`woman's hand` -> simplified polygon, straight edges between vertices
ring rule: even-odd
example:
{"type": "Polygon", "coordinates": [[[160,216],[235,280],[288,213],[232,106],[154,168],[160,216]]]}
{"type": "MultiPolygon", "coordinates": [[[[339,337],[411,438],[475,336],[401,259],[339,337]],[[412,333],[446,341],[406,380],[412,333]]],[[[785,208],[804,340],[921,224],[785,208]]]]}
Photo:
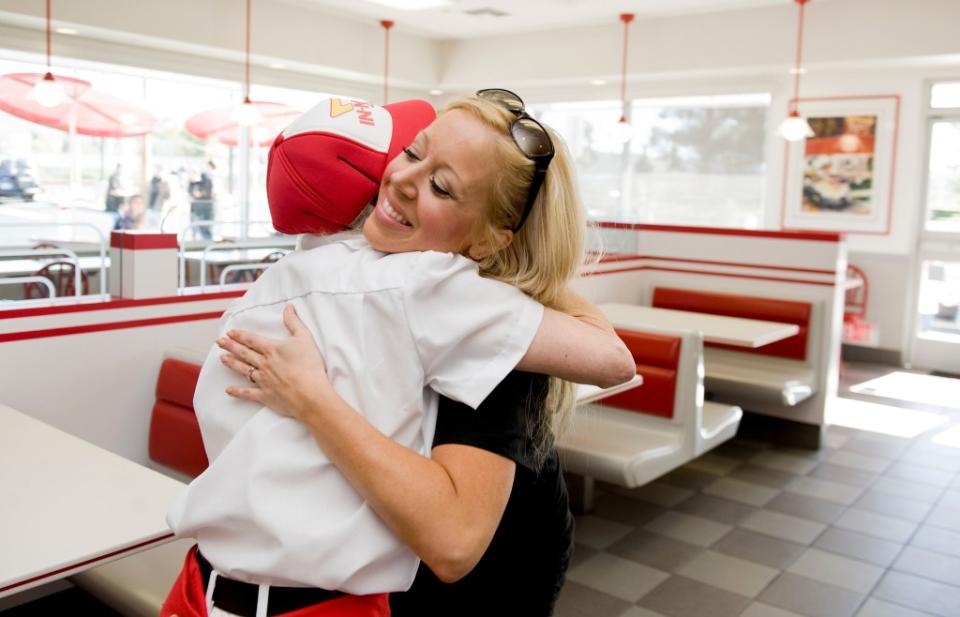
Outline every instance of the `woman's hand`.
{"type": "Polygon", "coordinates": [[[274,410],[302,421],[328,395],[333,392],[326,373],[324,359],[309,330],[297,315],[293,305],[287,304],[283,312],[283,321],[292,336],[282,340],[272,339],[241,330],[232,330],[217,340],[218,346],[228,352],[220,357],[224,365],[253,383],[248,387],[231,386],[226,389],[227,394],[234,397],[257,402],[274,410]]]}

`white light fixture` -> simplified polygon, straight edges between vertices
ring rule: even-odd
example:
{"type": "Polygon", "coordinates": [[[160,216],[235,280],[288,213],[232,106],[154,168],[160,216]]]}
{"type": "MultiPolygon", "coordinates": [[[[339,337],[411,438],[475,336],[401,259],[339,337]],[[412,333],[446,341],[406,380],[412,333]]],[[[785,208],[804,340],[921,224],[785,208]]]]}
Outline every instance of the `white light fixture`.
{"type": "Polygon", "coordinates": [[[794,90],[793,97],[788,104],[790,109],[788,116],[780,125],[778,131],[781,136],[788,141],[794,142],[815,136],[814,132],[805,118],[800,115],[798,110],[800,78],[806,71],[802,66],[802,47],[804,20],[804,5],[810,0],[794,0],[799,7],[795,65],[790,71],[794,76],[794,90]]]}
{"type": "Polygon", "coordinates": [[[69,35],[76,35],[79,33],[76,29],[64,27],[54,29],[58,34],[69,35]]]}
{"type": "Polygon", "coordinates": [[[232,118],[241,126],[248,127],[258,124],[262,119],[262,114],[253,102],[247,96],[244,101],[235,111],[232,118]]]}
{"type": "Polygon", "coordinates": [[[440,96],[444,94],[444,91],[439,89],[432,89],[428,91],[431,96],[440,96]]]}
{"type": "Polygon", "coordinates": [[[614,127],[614,139],[619,143],[626,143],[630,141],[633,135],[633,127],[623,118],[621,118],[614,127]]]}
{"type": "Polygon", "coordinates": [[[270,68],[279,70],[284,69],[286,68],[286,64],[285,64],[281,62],[274,62],[269,65],[270,68]]]}
{"type": "Polygon", "coordinates": [[[51,108],[56,107],[66,102],[68,98],[62,87],[56,81],[51,73],[47,72],[42,79],[37,82],[29,94],[29,98],[44,107],[51,108]]]}
{"type": "Polygon", "coordinates": [[[449,7],[453,3],[449,0],[368,0],[368,2],[379,5],[395,9],[410,11],[415,11],[436,8],[449,7]]]}
{"type": "Polygon", "coordinates": [[[590,81],[590,84],[596,86],[603,86],[607,84],[607,81],[602,79],[596,79],[590,81]]]}
{"type": "Polygon", "coordinates": [[[626,91],[626,71],[628,51],[628,27],[634,18],[634,13],[620,13],[619,18],[623,25],[623,49],[621,79],[621,89],[622,111],[621,116],[614,130],[614,138],[621,143],[627,143],[632,137],[633,132],[631,126],[626,119],[626,108],[627,104],[626,91]]]}
{"type": "Polygon", "coordinates": [[[815,134],[806,119],[802,117],[794,110],[781,124],[779,128],[779,132],[782,137],[791,142],[813,137],[815,134]]]}
{"type": "Polygon", "coordinates": [[[46,0],[46,47],[47,71],[40,80],[36,83],[28,96],[28,98],[47,108],[57,107],[67,101],[68,97],[59,83],[57,83],[50,69],[51,63],[51,13],[50,0],[46,0]]]}

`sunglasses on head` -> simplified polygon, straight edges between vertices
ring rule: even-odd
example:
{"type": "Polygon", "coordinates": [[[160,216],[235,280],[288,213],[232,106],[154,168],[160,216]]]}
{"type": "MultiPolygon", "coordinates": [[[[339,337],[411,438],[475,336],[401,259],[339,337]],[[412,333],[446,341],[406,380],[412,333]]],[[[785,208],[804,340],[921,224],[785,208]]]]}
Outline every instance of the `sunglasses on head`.
{"type": "Polygon", "coordinates": [[[475,93],[479,98],[491,101],[505,108],[516,116],[510,127],[510,131],[515,143],[523,155],[534,163],[535,169],[520,220],[513,229],[514,232],[518,231],[526,221],[536,197],[543,183],[547,169],[555,153],[553,144],[545,127],[525,111],[524,103],[518,95],[506,89],[484,89],[475,93]]]}

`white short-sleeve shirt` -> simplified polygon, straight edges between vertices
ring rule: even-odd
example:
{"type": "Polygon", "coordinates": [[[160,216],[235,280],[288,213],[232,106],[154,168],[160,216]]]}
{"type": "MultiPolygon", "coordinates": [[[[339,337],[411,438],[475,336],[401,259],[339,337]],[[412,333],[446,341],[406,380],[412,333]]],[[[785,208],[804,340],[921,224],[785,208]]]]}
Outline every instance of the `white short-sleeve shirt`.
{"type": "MultiPolygon", "coordinates": [[[[478,276],[476,264],[458,255],[433,252],[386,254],[373,250],[362,237],[334,239],[319,248],[291,253],[272,267],[221,318],[221,332],[243,328],[275,339],[289,336],[282,322],[282,307],[291,302],[319,345],[334,389],[386,436],[422,454],[430,455],[439,393],[475,408],[523,357],[542,319],[542,306],[511,286],[478,276]]],[[[176,535],[195,537],[203,554],[220,573],[234,579],[263,584],[319,587],[361,594],[404,590],[413,582],[419,560],[392,533],[326,457],[303,424],[255,403],[232,398],[223,392],[228,385],[246,382],[220,363],[221,350],[214,345],[203,364],[194,402],[210,466],[181,495],[167,517],[176,535]]]]}

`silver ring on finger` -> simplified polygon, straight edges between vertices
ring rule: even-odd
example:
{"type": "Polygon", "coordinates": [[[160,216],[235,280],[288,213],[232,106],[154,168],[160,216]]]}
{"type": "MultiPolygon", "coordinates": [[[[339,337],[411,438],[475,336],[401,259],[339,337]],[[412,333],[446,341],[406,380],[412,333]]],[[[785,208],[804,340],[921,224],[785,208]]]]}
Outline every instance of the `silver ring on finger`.
{"type": "Polygon", "coordinates": [[[256,384],[256,380],[254,378],[254,373],[257,369],[256,368],[251,366],[248,372],[247,377],[250,382],[256,384]]]}

